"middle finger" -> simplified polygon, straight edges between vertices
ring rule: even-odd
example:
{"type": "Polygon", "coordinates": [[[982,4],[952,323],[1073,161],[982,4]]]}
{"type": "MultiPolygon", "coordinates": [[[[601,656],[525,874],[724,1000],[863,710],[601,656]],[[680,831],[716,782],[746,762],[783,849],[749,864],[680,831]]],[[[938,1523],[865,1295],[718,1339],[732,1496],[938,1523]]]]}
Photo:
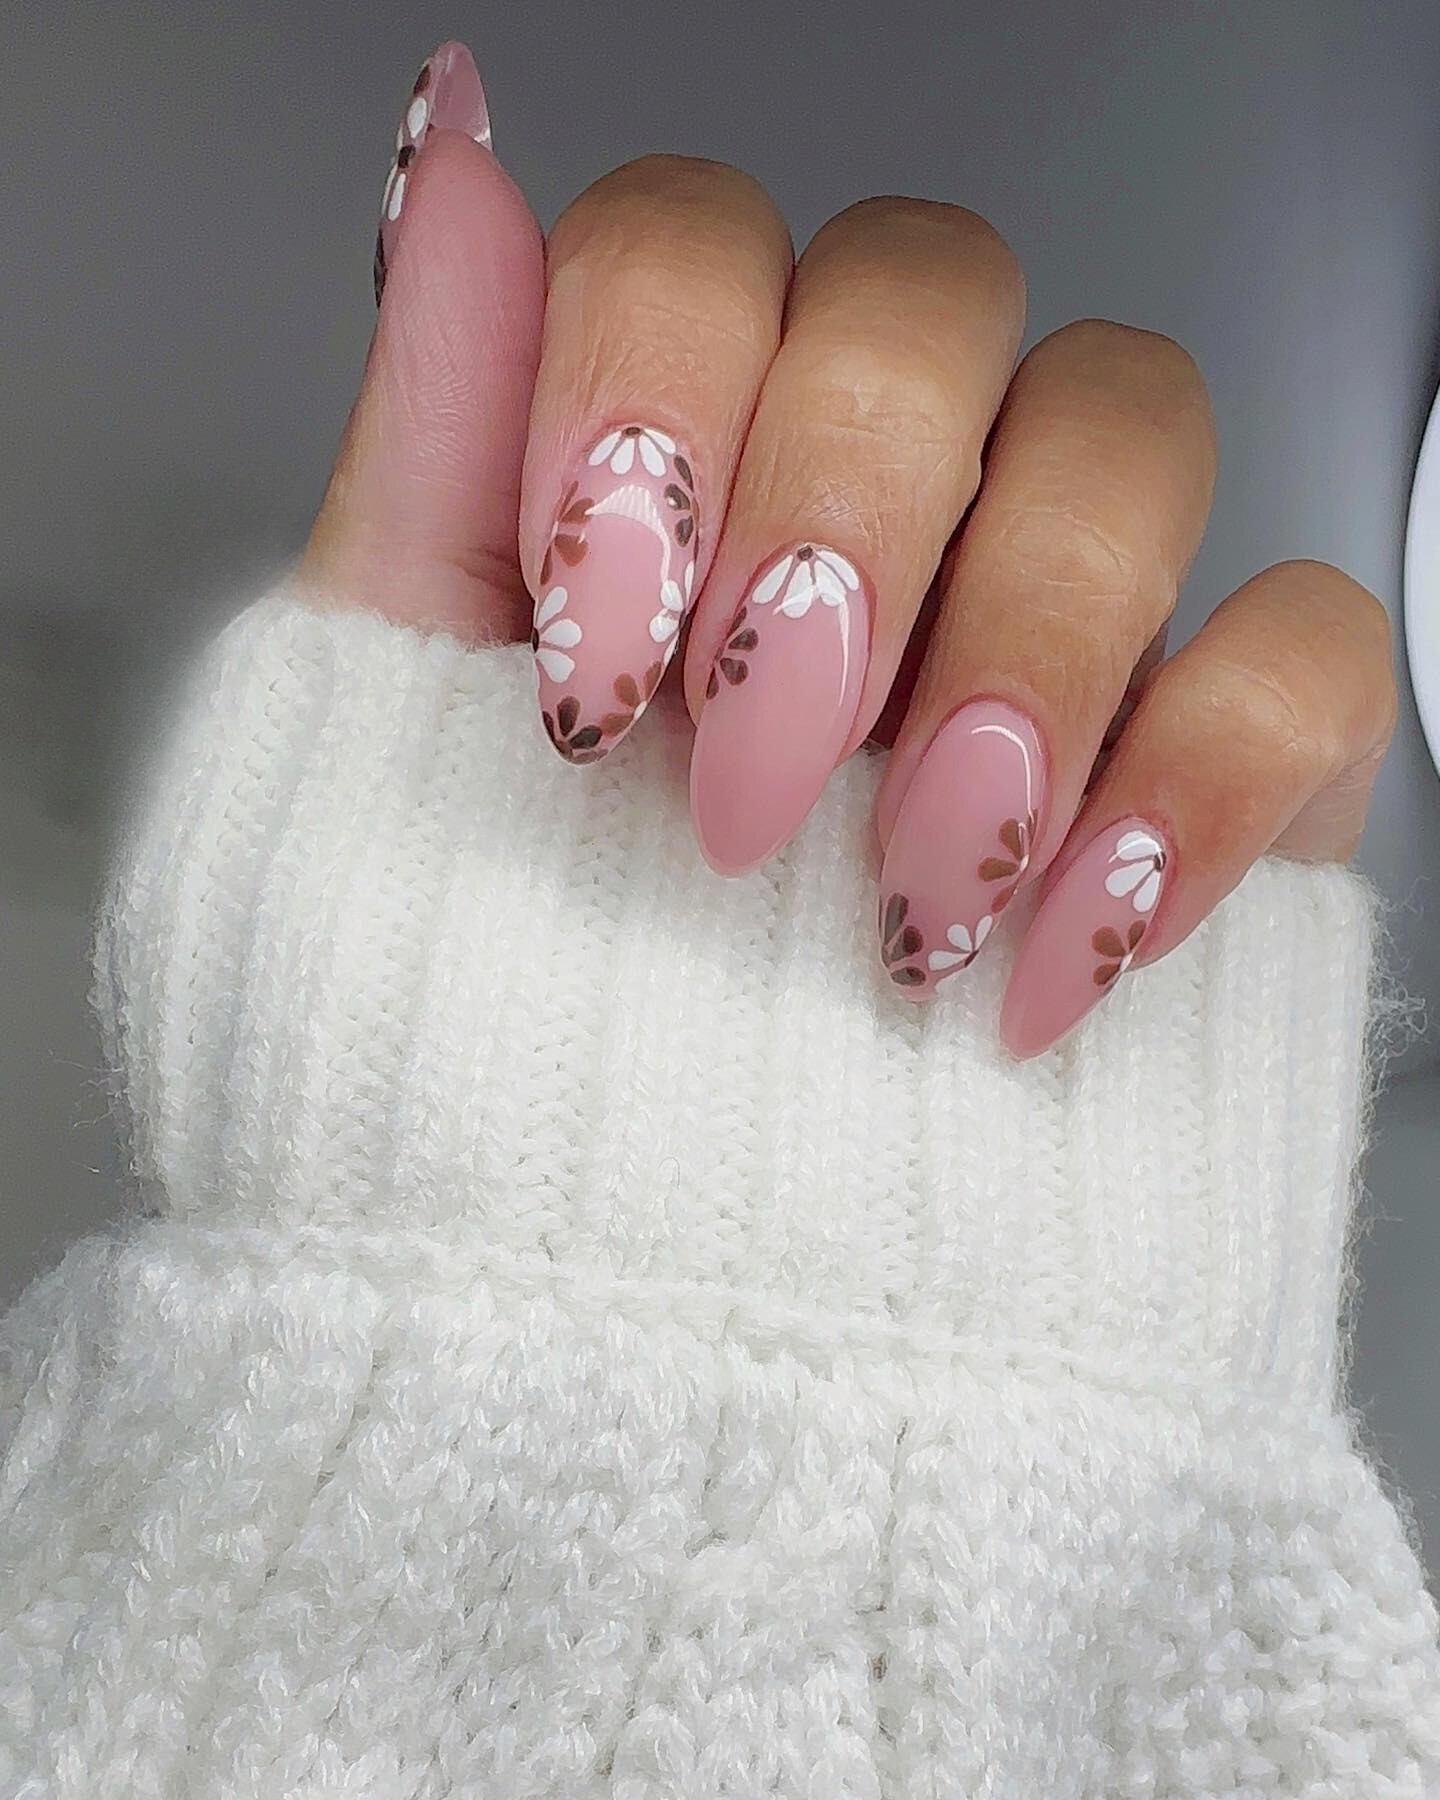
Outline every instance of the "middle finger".
{"type": "Polygon", "coordinates": [[[698,726],[692,761],[692,808],[702,849],[715,869],[734,876],[753,868],[785,843],[809,812],[837,761],[864,739],[881,708],[924,593],[947,541],[978,486],[982,446],[1005,389],[1023,327],[1023,285],[1015,259],[990,225],[959,207],[889,197],[861,203],[829,221],[801,257],[791,290],[781,347],[767,374],[743,452],[722,540],[698,605],[686,660],[686,690],[698,726]]]}

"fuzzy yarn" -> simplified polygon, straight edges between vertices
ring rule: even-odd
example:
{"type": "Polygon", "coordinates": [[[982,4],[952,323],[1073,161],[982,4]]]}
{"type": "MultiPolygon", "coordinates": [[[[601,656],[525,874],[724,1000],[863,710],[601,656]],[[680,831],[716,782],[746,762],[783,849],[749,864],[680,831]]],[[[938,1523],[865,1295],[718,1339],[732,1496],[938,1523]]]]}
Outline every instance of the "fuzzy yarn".
{"type": "Polygon", "coordinates": [[[1019,1066],[998,1051],[993,1024],[1016,919],[952,998],[920,1011],[888,992],[873,952],[872,756],[852,758],[793,847],[755,877],[727,883],[704,868],[684,818],[685,736],[656,715],[601,766],[567,768],[541,739],[527,651],[475,647],[277,598],[250,608],[197,666],[102,911],[95,997],[139,1198],[122,1228],[79,1244],[0,1324],[0,1793],[18,1800],[280,1800],[343,1795],[378,1800],[1421,1800],[1440,1791],[1440,1674],[1435,1613],[1398,1514],[1358,1450],[1340,1383],[1339,1307],[1362,1094],[1372,903],[1348,872],[1265,861],[1172,956],[1127,980],[1058,1050],[1019,1066]]]}

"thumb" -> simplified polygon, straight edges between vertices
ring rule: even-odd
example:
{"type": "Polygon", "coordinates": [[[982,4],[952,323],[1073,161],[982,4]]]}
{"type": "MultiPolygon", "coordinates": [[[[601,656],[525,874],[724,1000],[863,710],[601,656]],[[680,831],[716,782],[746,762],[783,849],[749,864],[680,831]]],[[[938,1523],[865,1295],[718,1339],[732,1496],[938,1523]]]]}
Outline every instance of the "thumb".
{"type": "Polygon", "coordinates": [[[519,638],[529,630],[531,606],[518,570],[517,523],[520,472],[544,313],[543,237],[527,203],[488,149],[488,116],[475,67],[463,45],[446,43],[424,65],[401,126],[399,155],[385,191],[376,272],[382,302],[360,389],[299,573],[317,603],[369,607],[398,622],[441,628],[466,638],[519,638]]]}

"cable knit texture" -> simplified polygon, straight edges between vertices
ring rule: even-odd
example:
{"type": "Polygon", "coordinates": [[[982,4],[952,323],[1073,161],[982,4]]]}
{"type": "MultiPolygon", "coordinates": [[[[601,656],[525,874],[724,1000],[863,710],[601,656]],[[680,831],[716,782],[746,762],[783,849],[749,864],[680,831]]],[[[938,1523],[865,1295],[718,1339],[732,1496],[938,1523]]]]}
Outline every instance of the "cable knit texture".
{"type": "Polygon", "coordinates": [[[570,769],[541,740],[525,651],[465,648],[353,615],[315,616],[280,598],[251,609],[208,656],[149,786],[101,922],[96,997],[141,1201],[123,1230],[79,1245],[0,1325],[0,1793],[29,1800],[179,1800],[182,1796],[507,1800],[971,1800],[1419,1800],[1440,1791],[1440,1681],[1435,1615],[1397,1513],[1355,1448],[1339,1385],[1336,1324],[1359,1110],[1371,921],[1365,888],[1345,872],[1267,862],[1170,958],[1129,978],[1063,1047],[1021,1066],[997,1051],[993,1020],[1018,918],[948,1002],[917,1010],[887,992],[873,953],[872,756],[845,767],[793,849],[751,880],[722,882],[697,857],[683,813],[684,734],[654,717],[602,766],[570,769]]]}

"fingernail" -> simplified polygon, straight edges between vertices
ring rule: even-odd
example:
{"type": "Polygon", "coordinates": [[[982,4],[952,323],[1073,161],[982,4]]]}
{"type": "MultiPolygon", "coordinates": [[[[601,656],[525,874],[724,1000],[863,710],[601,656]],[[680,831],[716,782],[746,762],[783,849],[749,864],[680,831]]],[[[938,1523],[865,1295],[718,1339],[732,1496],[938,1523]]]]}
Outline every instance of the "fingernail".
{"type": "Polygon", "coordinates": [[[417,77],[397,133],[394,157],[384,189],[374,263],[375,294],[378,305],[396,245],[412,166],[432,129],[457,129],[488,148],[491,141],[489,114],[483,87],[469,50],[459,42],[449,41],[441,45],[423,65],[417,77]]]}
{"type": "Polygon", "coordinates": [[[1044,801],[1045,761],[1038,734],[1028,717],[1002,701],[975,700],[959,708],[934,734],[909,782],[896,815],[882,869],[880,889],[881,957],[890,979],[906,998],[923,999],[960,981],[1025,878],[1044,801]]]}
{"type": "Polygon", "coordinates": [[[1023,1059],[1043,1051],[1070,1030],[1116,985],[1145,941],[1173,865],[1173,855],[1161,830],[1140,817],[1128,817],[1101,831],[1068,867],[1040,907],[1021,946],[1002,1007],[1000,1033],[1006,1048],[1023,1059]]]}
{"type": "Polygon", "coordinates": [[[705,859],[721,874],[739,875],[759,865],[793,835],[818,798],[842,751],[854,723],[869,652],[873,602],[868,582],[848,559],[832,549],[805,542],[763,564],[732,620],[711,672],[692,754],[690,807],[705,859]]]}
{"type": "Polygon", "coordinates": [[[698,504],[692,463],[669,434],[655,427],[628,424],[609,430],[582,454],[564,484],[552,534],[542,562],[532,635],[543,723],[558,752],[572,763],[596,762],[624,737],[644,711],[675,652],[682,623],[691,603],[699,544],[698,504]]]}

